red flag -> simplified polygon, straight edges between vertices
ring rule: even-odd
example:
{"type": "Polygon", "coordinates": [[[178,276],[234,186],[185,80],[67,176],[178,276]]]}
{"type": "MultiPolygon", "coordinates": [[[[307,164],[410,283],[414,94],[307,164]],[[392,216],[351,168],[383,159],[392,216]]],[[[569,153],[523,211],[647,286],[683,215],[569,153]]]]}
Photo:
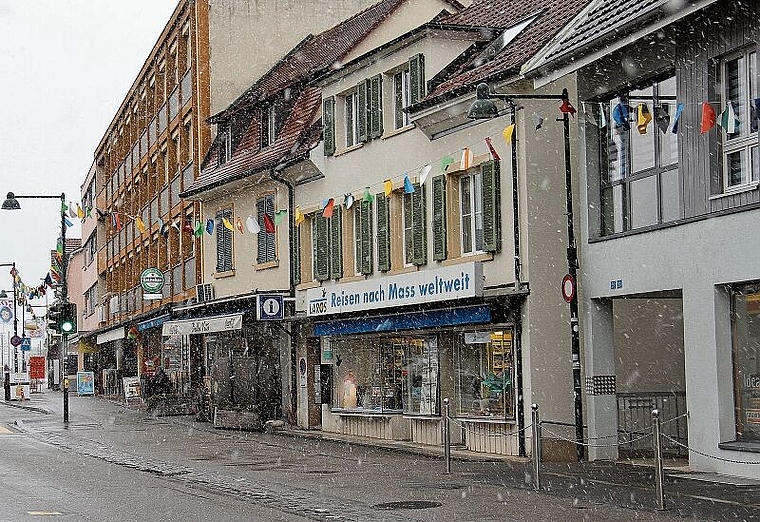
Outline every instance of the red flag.
{"type": "Polygon", "coordinates": [[[327,204],[323,210],[322,215],[325,218],[331,218],[333,214],[334,210],[334,198],[330,198],[327,204]]]}
{"type": "Polygon", "coordinates": [[[486,137],[485,140],[492,158],[495,161],[500,161],[500,157],[495,149],[492,144],[490,137],[486,137]]]}
{"type": "Polygon", "coordinates": [[[703,101],[702,108],[702,113],[700,133],[703,134],[707,133],[715,124],[717,119],[715,111],[709,103],[703,101]]]}
{"type": "Polygon", "coordinates": [[[568,114],[575,116],[573,115],[577,112],[576,110],[569,101],[568,99],[563,99],[562,105],[560,107],[560,111],[563,113],[570,113],[568,114]]]}
{"type": "Polygon", "coordinates": [[[268,213],[264,213],[263,218],[264,224],[264,228],[266,233],[275,233],[275,226],[273,221],[271,217],[268,213]]]}

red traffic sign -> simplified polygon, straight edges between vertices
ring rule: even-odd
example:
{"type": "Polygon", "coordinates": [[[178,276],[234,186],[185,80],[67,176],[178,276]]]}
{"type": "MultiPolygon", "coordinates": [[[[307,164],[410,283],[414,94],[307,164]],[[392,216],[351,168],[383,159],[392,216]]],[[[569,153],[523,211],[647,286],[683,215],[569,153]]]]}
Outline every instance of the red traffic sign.
{"type": "Polygon", "coordinates": [[[15,335],[10,338],[10,344],[15,347],[17,347],[22,344],[22,339],[19,335],[15,335]]]}
{"type": "Polygon", "coordinates": [[[574,278],[569,274],[568,274],[563,277],[561,288],[563,298],[568,304],[574,299],[576,291],[576,287],[574,278]]]}

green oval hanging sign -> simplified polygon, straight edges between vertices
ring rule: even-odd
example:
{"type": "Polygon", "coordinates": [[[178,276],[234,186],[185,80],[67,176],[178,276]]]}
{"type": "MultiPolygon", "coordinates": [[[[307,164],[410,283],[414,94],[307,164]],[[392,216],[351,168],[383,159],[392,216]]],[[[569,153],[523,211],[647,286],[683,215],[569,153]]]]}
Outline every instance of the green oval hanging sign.
{"type": "Polygon", "coordinates": [[[144,291],[148,293],[161,293],[165,283],[164,275],[162,271],[155,267],[151,267],[144,270],[141,274],[140,279],[140,283],[144,291]]]}

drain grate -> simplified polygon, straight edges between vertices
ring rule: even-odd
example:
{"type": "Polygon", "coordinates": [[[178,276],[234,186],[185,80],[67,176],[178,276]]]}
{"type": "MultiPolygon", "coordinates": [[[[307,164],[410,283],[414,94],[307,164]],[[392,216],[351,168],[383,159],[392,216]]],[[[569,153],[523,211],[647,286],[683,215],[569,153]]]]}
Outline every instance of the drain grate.
{"type": "Polygon", "coordinates": [[[417,501],[411,500],[409,501],[401,501],[384,503],[373,505],[373,509],[382,510],[418,510],[441,507],[442,503],[431,501],[417,501]]]}

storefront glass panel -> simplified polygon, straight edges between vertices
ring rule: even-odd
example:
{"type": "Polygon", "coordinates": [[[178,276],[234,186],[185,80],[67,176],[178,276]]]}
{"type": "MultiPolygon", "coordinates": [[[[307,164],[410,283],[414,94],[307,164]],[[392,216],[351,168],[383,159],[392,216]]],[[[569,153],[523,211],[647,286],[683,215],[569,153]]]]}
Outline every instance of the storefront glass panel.
{"type": "Polygon", "coordinates": [[[465,332],[459,335],[455,348],[455,388],[456,414],[462,416],[490,417],[510,419],[514,418],[514,358],[511,330],[495,330],[491,331],[465,332]]]}
{"type": "Polygon", "coordinates": [[[738,286],[733,293],[732,308],[733,355],[736,429],[736,440],[760,442],[760,284],[738,286]]]}
{"type": "Polygon", "coordinates": [[[334,366],[333,404],[340,410],[374,412],[393,412],[424,415],[438,415],[439,361],[437,341],[435,337],[346,337],[323,340],[331,352],[334,366]]]}

